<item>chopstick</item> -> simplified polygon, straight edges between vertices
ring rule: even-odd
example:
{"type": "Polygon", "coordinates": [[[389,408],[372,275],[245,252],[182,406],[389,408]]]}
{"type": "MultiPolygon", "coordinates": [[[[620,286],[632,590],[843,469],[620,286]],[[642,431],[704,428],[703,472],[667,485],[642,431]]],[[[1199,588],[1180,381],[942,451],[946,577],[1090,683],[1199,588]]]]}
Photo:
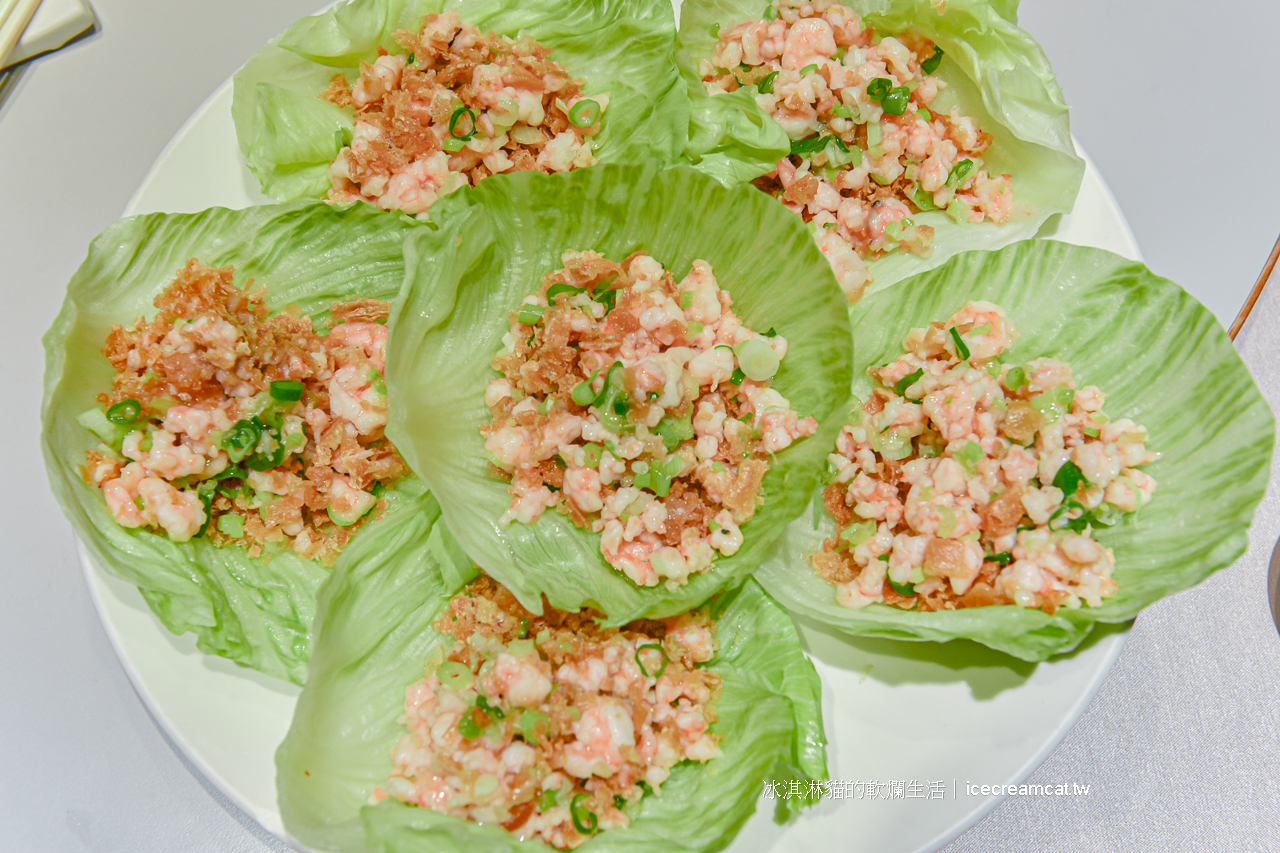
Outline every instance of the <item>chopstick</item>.
{"type": "Polygon", "coordinates": [[[1228,332],[1229,337],[1234,340],[1244,324],[1261,294],[1280,256],[1280,237],[1278,237],[1267,261],[1264,266],[1258,279],[1240,311],[1234,320],[1228,332]]]}
{"type": "Polygon", "coordinates": [[[0,9],[0,66],[4,65],[9,55],[19,40],[42,0],[4,0],[4,5],[0,9]]]}

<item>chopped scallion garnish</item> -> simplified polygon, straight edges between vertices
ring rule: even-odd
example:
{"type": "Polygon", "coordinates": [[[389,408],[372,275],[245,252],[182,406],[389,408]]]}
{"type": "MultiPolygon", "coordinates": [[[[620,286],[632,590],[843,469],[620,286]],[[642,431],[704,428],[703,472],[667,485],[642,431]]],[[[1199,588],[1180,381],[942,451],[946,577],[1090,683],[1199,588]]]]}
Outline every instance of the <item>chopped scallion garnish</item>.
{"type": "Polygon", "coordinates": [[[1066,461],[1058,470],[1053,480],[1052,485],[1057,488],[1061,489],[1067,498],[1072,497],[1082,487],[1086,489],[1091,485],[1079,467],[1073,461],[1066,461]]]}
{"type": "Polygon", "coordinates": [[[635,654],[635,660],[645,677],[660,678],[665,671],[669,662],[669,658],[665,649],[661,644],[653,643],[638,647],[635,654]],[[655,651],[661,654],[661,662],[659,667],[655,673],[650,673],[643,661],[640,653],[649,650],[655,651]]]}
{"type": "Polygon", "coordinates": [[[958,331],[955,327],[950,327],[949,332],[955,346],[956,353],[961,360],[966,360],[970,358],[971,352],[958,331]]]}
{"type": "Polygon", "coordinates": [[[773,71],[764,78],[758,85],[758,91],[762,94],[773,94],[773,84],[779,72],[777,71],[773,71]]]}
{"type": "Polygon", "coordinates": [[[900,116],[904,114],[910,98],[910,90],[904,86],[892,88],[881,100],[881,105],[884,112],[889,115],[900,116]]]}
{"type": "Polygon", "coordinates": [[[905,396],[907,388],[916,383],[923,375],[923,369],[917,369],[900,380],[894,386],[894,391],[900,396],[905,396]]]}
{"type": "Polygon", "coordinates": [[[536,325],[541,319],[547,310],[545,306],[533,304],[523,304],[519,312],[518,321],[524,325],[536,325]]]}
{"type": "Polygon", "coordinates": [[[956,163],[949,172],[946,185],[953,188],[959,188],[963,185],[967,177],[974,167],[974,161],[967,158],[956,163]]]}
{"type": "Polygon", "coordinates": [[[546,292],[546,297],[549,303],[554,301],[555,297],[561,294],[566,293],[572,295],[586,292],[585,289],[574,287],[566,283],[561,282],[551,285],[546,292]]]}
{"type": "Polygon", "coordinates": [[[569,111],[568,118],[573,125],[580,128],[588,128],[595,124],[601,113],[601,107],[597,101],[590,99],[579,100],[569,111]]]}
{"type": "Polygon", "coordinates": [[[141,414],[142,407],[138,399],[128,398],[113,405],[106,410],[106,419],[115,425],[129,425],[135,422],[141,414]]]}
{"type": "Polygon", "coordinates": [[[913,584],[909,583],[905,584],[899,584],[891,579],[886,578],[892,589],[899,595],[903,597],[911,597],[915,595],[913,584]]]}
{"type": "Polygon", "coordinates": [[[597,815],[586,807],[581,805],[581,801],[590,795],[584,793],[579,793],[571,800],[570,812],[572,821],[576,830],[583,835],[592,835],[597,831],[598,823],[597,815]]]}
{"type": "Polygon", "coordinates": [[[269,393],[272,399],[283,402],[296,402],[300,400],[303,392],[303,384],[301,380],[275,380],[270,383],[269,393]]]}
{"type": "Polygon", "coordinates": [[[456,691],[460,691],[467,688],[473,683],[474,677],[470,669],[465,665],[456,661],[447,661],[436,667],[435,674],[442,684],[456,691]]]}
{"type": "Polygon", "coordinates": [[[892,90],[892,81],[887,78],[876,78],[867,83],[867,95],[873,101],[879,102],[892,90]]]}
{"type": "Polygon", "coordinates": [[[936,71],[940,64],[944,55],[944,51],[939,47],[935,46],[933,54],[921,62],[921,69],[927,74],[932,74],[936,71]]]}
{"type": "Polygon", "coordinates": [[[450,136],[455,139],[464,140],[469,140],[475,135],[476,129],[476,113],[462,105],[453,111],[448,126],[448,131],[450,136]],[[470,129],[465,133],[459,133],[457,127],[459,123],[464,116],[469,116],[470,120],[470,129]]]}

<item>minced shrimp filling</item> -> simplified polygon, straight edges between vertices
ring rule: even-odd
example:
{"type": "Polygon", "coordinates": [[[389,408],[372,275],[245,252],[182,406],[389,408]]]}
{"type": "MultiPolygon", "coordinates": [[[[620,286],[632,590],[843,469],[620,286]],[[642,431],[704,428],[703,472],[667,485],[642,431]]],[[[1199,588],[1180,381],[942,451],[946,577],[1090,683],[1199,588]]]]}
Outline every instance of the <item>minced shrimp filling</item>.
{"type": "Polygon", "coordinates": [[[407,472],[396,450],[382,435],[388,410],[383,377],[389,303],[366,298],[332,305],[329,334],[318,335],[311,320],[292,306],[271,316],[262,291],[236,288],[231,267],[212,269],[192,259],[154,300],[158,313],[150,320],[112,328],[103,352],[117,372],[110,392],[99,395],[101,405],[79,419],[103,441],[89,453],[83,471],[86,481],[100,488],[111,515],[121,526],[162,530],[176,543],[204,536],[218,545],[242,544],[256,557],[267,544],[286,545],[304,558],[332,559],[362,522],[386,508],[380,492],[407,472]]]}
{"type": "Polygon", "coordinates": [[[409,731],[392,751],[395,768],[384,788],[374,789],[372,803],[389,797],[480,823],[497,823],[524,840],[538,838],[558,848],[574,848],[599,831],[628,825],[643,795],[658,793],[676,763],[687,760],[703,762],[720,756],[719,736],[709,732],[721,678],[701,665],[715,657],[714,627],[704,610],[659,621],[643,620],[618,629],[599,629],[592,612],[568,613],[545,606],[542,617],[531,614],[504,588],[482,577],[453,599],[434,629],[457,639],[449,652],[428,658],[424,676],[407,689],[403,721],[409,731]]]}
{"type": "Polygon", "coordinates": [[[589,251],[563,254],[564,268],[544,276],[540,289],[511,314],[505,350],[491,361],[502,376],[488,383],[485,398],[494,418],[484,429],[487,454],[496,472],[509,479],[512,502],[502,522],[532,523],[553,506],[580,527],[600,533],[603,558],[639,585],[676,587],[711,566],[714,557],[734,555],[744,542],[740,527],[755,514],[771,456],[817,430],[814,418],[801,418],[769,383],[787,352],[787,341],[771,329],[762,335],[743,325],[707,263],[698,259],[680,283],[655,258],[637,252],[620,264],[589,251]]]}
{"type": "Polygon", "coordinates": [[[970,302],[946,322],[910,330],[900,358],[869,373],[882,384],[844,426],[829,460],[836,474],[822,496],[840,531],[809,557],[818,574],[836,586],[839,604],[856,610],[874,602],[927,611],[1008,604],[1054,612],[1061,607],[1097,606],[1115,592],[1113,553],[1092,538],[1094,527],[1110,525],[1150,500],[1157,482],[1141,469],[1160,455],[1146,450],[1147,430],[1128,419],[1111,420],[1103,411],[1104,394],[1093,385],[1077,389],[1070,365],[1047,357],[1019,364],[1004,363],[1000,356],[1017,340],[1016,332],[1000,307],[987,302],[970,302]]]}
{"type": "Polygon", "coordinates": [[[712,57],[701,59],[699,71],[711,95],[749,87],[759,107],[774,118],[791,139],[791,155],[778,161],[774,170],[754,182],[807,221],[851,302],[859,298],[872,279],[864,260],[897,251],[928,253],[935,229],[914,223],[912,216],[920,211],[943,210],[956,222],[1005,224],[1012,210],[1010,175],[989,175],[981,157],[993,139],[954,107],[945,113],[930,108],[945,82],[932,75],[943,60],[943,51],[921,35],[880,36],[851,9],[830,0],[773,0],[763,20],[745,22],[721,31],[712,57]]]}
{"type": "Polygon", "coordinates": [[[548,58],[551,51],[526,35],[516,40],[479,32],[452,11],[424,16],[422,31],[397,30],[394,37],[406,53],[382,54],[371,64],[361,62],[359,78],[352,85],[339,73],[322,96],[336,105],[355,108],[354,133],[327,170],[332,186],[327,198],[335,202],[366,200],[385,210],[399,210],[422,217],[437,198],[492,174],[526,170],[558,172],[595,165],[591,138],[598,133],[609,94],[583,95],[582,81],[571,77],[560,64],[548,58]]]}

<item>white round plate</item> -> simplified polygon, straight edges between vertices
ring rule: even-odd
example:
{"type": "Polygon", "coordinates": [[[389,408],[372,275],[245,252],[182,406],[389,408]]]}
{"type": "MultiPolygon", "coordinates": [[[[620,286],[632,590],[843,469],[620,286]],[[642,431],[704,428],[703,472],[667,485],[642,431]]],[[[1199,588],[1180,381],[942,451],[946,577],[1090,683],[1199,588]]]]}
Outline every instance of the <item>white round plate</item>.
{"type": "MultiPolygon", "coordinates": [[[[815,626],[801,625],[806,645],[822,678],[833,795],[785,827],[773,823],[771,792],[763,785],[760,807],[729,848],[730,852],[860,848],[888,853],[936,850],[982,818],[1003,797],[968,793],[970,786],[1019,784],[1045,759],[1079,717],[1113,665],[1126,635],[1119,629],[1099,633],[1075,653],[1040,665],[1025,664],[967,641],[939,644],[873,640],[846,641],[815,626]]],[[[139,695],[167,734],[209,781],[271,833],[285,839],[274,791],[274,751],[288,728],[298,689],[197,651],[192,636],[172,637],[148,610],[137,590],[94,567],[82,551],[87,581],[103,623],[139,695]]],[[[194,212],[212,206],[240,208],[266,201],[239,155],[230,111],[232,90],[229,80],[208,99],[166,147],[130,203],[127,213],[194,212]]],[[[1074,212],[1049,224],[1041,234],[1138,258],[1135,242],[1112,196],[1090,161],[1074,212]]]]}

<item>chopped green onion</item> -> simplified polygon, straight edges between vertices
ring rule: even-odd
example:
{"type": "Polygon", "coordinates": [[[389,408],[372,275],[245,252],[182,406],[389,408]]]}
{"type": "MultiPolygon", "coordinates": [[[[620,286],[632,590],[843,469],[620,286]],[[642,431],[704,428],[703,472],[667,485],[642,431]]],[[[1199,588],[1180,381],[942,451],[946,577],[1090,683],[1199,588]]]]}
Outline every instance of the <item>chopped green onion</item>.
{"type": "Polygon", "coordinates": [[[227,513],[219,516],[217,523],[218,530],[224,534],[232,538],[238,539],[244,537],[244,520],[240,515],[233,513],[227,513]]]}
{"type": "Polygon", "coordinates": [[[581,805],[581,801],[590,795],[583,793],[579,793],[571,800],[570,812],[573,824],[576,830],[583,835],[592,835],[597,831],[598,819],[594,812],[581,805]]]}
{"type": "Polygon", "coordinates": [[[881,101],[892,90],[892,81],[887,78],[875,78],[868,83],[867,88],[867,94],[870,99],[877,102],[881,101]]]}
{"type": "Polygon", "coordinates": [[[228,452],[228,456],[233,463],[239,463],[257,447],[261,437],[261,421],[255,419],[242,419],[236,422],[224,435],[221,442],[222,448],[228,452]]]}
{"type": "Polygon", "coordinates": [[[849,526],[840,532],[839,540],[852,549],[860,546],[876,534],[877,526],[874,521],[867,520],[849,526]]]}
{"type": "Polygon", "coordinates": [[[950,327],[949,332],[953,341],[955,348],[957,354],[961,360],[966,360],[970,358],[971,352],[958,331],[955,327],[950,327]]]}
{"type": "Polygon", "coordinates": [[[910,96],[910,90],[904,86],[892,88],[882,99],[881,104],[882,108],[885,113],[890,115],[899,116],[903,115],[909,102],[910,96]]]}
{"type": "Polygon", "coordinates": [[[950,538],[955,532],[957,524],[957,519],[952,509],[946,506],[938,506],[940,521],[937,528],[937,535],[942,538],[950,538]]]}
{"type": "Polygon", "coordinates": [[[303,384],[301,380],[275,380],[270,383],[269,394],[272,399],[283,402],[295,402],[300,400],[303,392],[303,384]]]}
{"type": "Polygon", "coordinates": [[[913,584],[909,583],[905,584],[899,584],[888,578],[886,580],[897,594],[903,597],[911,597],[915,595],[913,584]]]}
{"type": "Polygon", "coordinates": [[[830,143],[834,143],[842,152],[849,153],[850,149],[840,138],[831,134],[823,136],[814,136],[799,140],[792,140],[790,144],[791,154],[797,156],[803,156],[816,153],[824,149],[830,143]]]}
{"type": "Polygon", "coordinates": [[[764,78],[758,85],[758,91],[762,94],[773,94],[773,83],[779,72],[777,71],[773,71],[764,78]]]}
{"type": "Polygon", "coordinates": [[[687,323],[688,330],[688,334],[692,336],[698,336],[704,331],[705,327],[703,323],[695,321],[691,321],[687,323]]]}
{"type": "Polygon", "coordinates": [[[900,396],[905,397],[907,389],[921,379],[924,373],[923,369],[917,369],[900,380],[894,386],[894,391],[900,396]]]}
{"type": "Polygon", "coordinates": [[[691,413],[679,418],[671,416],[664,417],[657,425],[656,432],[662,440],[664,446],[668,452],[672,452],[686,440],[694,437],[695,431],[692,422],[692,417],[691,413]]]}
{"type": "Polygon", "coordinates": [[[665,649],[661,644],[654,643],[639,646],[635,653],[635,660],[645,677],[659,678],[663,675],[668,664],[669,658],[665,649]],[[653,650],[659,652],[662,657],[661,664],[656,673],[650,673],[645,666],[640,653],[647,650],[653,650]]]}
{"type": "Polygon", "coordinates": [[[569,111],[568,116],[570,122],[575,126],[581,128],[588,128],[595,124],[599,117],[601,112],[600,104],[596,101],[591,99],[585,99],[577,102],[569,111]]]}
{"type": "Polygon", "coordinates": [[[539,814],[543,813],[556,806],[557,802],[557,791],[549,789],[540,792],[537,799],[537,807],[539,814]]]}
{"type": "Polygon", "coordinates": [[[585,289],[574,287],[566,283],[560,282],[549,287],[546,293],[546,297],[549,303],[553,303],[556,296],[565,293],[572,295],[586,292],[585,289]]]}
{"type": "Polygon", "coordinates": [[[593,373],[591,377],[583,382],[574,387],[571,393],[571,398],[573,402],[581,406],[588,406],[596,399],[597,393],[592,389],[591,384],[599,373],[598,370],[593,373]]]}
{"type": "Polygon", "coordinates": [[[456,691],[464,690],[473,683],[474,677],[470,669],[462,663],[454,661],[446,661],[438,666],[435,671],[435,675],[441,682],[445,686],[456,691]]]}
{"type": "Polygon", "coordinates": [[[987,456],[978,442],[966,441],[954,455],[969,475],[976,473],[978,463],[987,456]]]}
{"type": "Polygon", "coordinates": [[[946,182],[947,187],[958,188],[962,186],[975,165],[973,160],[967,158],[956,163],[949,172],[946,182]]]}
{"type": "MultiPolygon", "coordinates": [[[[637,475],[634,479],[633,486],[639,489],[649,489],[660,497],[666,497],[669,493],[671,482],[683,472],[687,464],[680,456],[673,456],[662,463],[648,466],[642,471],[637,471],[637,475]]],[[[637,470],[633,462],[633,470],[637,470]]]]}
{"type": "Polygon", "coordinates": [[[984,556],[984,561],[991,562],[996,562],[1003,566],[1013,561],[1013,558],[1011,552],[1006,551],[1002,552],[999,552],[984,556]]]}
{"type": "Polygon", "coordinates": [[[818,71],[818,64],[810,64],[799,70],[802,77],[808,76],[809,74],[818,71]]]}
{"type": "Polygon", "coordinates": [[[616,433],[621,431],[626,425],[625,417],[630,409],[630,398],[626,390],[624,369],[621,361],[615,361],[606,374],[605,382],[600,393],[594,400],[591,405],[596,408],[601,421],[607,430],[616,433]]]}
{"type": "Polygon", "coordinates": [[[278,466],[284,461],[285,453],[284,443],[280,439],[278,433],[268,430],[265,423],[259,418],[255,417],[252,422],[258,430],[259,440],[255,447],[257,452],[244,460],[246,468],[260,472],[269,470],[278,466]],[[267,452],[260,451],[263,442],[267,442],[271,449],[267,452]]]}
{"type": "Polygon", "coordinates": [[[442,143],[442,148],[446,151],[452,153],[459,153],[465,146],[465,140],[449,138],[442,143]]]}
{"type": "Polygon", "coordinates": [[[691,290],[682,291],[680,302],[680,306],[682,310],[688,310],[693,306],[694,294],[691,290]]]}
{"type": "Polygon", "coordinates": [[[495,719],[504,719],[505,713],[502,709],[489,705],[487,698],[482,694],[478,694],[476,698],[476,707],[487,715],[495,719]]]}
{"type": "Polygon", "coordinates": [[[521,307],[517,320],[524,325],[536,325],[541,319],[547,310],[544,306],[533,304],[525,304],[521,307]]]}
{"type": "Polygon", "coordinates": [[[519,622],[516,636],[521,639],[527,638],[529,627],[529,620],[521,618],[519,622]]]}
{"type": "Polygon", "coordinates": [[[134,423],[141,414],[142,407],[138,399],[128,398],[113,405],[106,410],[106,419],[115,425],[128,425],[134,423]]]}
{"type": "Polygon", "coordinates": [[[1091,485],[1079,467],[1073,461],[1066,461],[1058,470],[1053,480],[1052,485],[1057,488],[1061,489],[1066,497],[1071,497],[1082,487],[1086,489],[1091,485]]]}
{"type": "Polygon", "coordinates": [[[734,370],[729,380],[731,384],[740,385],[746,380],[746,376],[743,370],[739,367],[734,370]]]}
{"type": "Polygon", "coordinates": [[[597,468],[601,460],[603,450],[601,446],[597,444],[589,443],[584,446],[584,463],[587,468],[597,468]]]}
{"type": "Polygon", "coordinates": [[[469,711],[461,717],[457,726],[457,730],[461,736],[468,740],[474,740],[481,734],[482,728],[475,721],[472,713],[469,711]]]}
{"type": "Polygon", "coordinates": [[[733,348],[740,367],[746,377],[757,382],[768,381],[778,372],[780,360],[775,350],[764,339],[752,338],[743,341],[733,348]]]}
{"type": "Polygon", "coordinates": [[[616,279],[605,284],[606,289],[602,291],[593,292],[592,299],[605,307],[606,314],[613,310],[618,290],[610,288],[616,279]]]}
{"type": "Polygon", "coordinates": [[[448,132],[452,138],[462,140],[469,140],[475,135],[477,127],[476,122],[476,114],[472,111],[464,106],[455,109],[451,116],[448,127],[448,132]],[[458,133],[456,129],[458,124],[463,116],[469,116],[471,121],[471,130],[464,134],[458,133]]]}
{"type": "Polygon", "coordinates": [[[1005,383],[1011,392],[1015,393],[1021,388],[1028,384],[1026,377],[1024,368],[1020,365],[1009,369],[1005,375],[1005,383]]]}
{"type": "Polygon", "coordinates": [[[1037,409],[1048,424],[1055,423],[1063,414],[1069,411],[1074,397],[1074,391],[1065,385],[1059,385],[1044,393],[1032,397],[1029,401],[1032,407],[1037,409]]]}
{"type": "Polygon", "coordinates": [[[620,795],[615,795],[613,799],[614,805],[615,808],[620,810],[625,807],[626,803],[626,799],[620,795]]]}
{"type": "Polygon", "coordinates": [[[920,117],[926,121],[931,121],[933,116],[931,112],[927,108],[921,107],[916,111],[920,117]]]}
{"type": "Polygon", "coordinates": [[[853,114],[850,108],[844,104],[840,104],[832,110],[832,114],[837,117],[848,119],[853,119],[853,114]]]}
{"type": "Polygon", "coordinates": [[[546,714],[533,710],[525,710],[519,718],[516,727],[522,738],[527,742],[536,743],[540,737],[545,736],[549,728],[550,720],[546,714]]]}
{"type": "Polygon", "coordinates": [[[940,64],[944,55],[944,51],[939,47],[935,46],[935,49],[932,55],[921,62],[921,69],[927,74],[932,74],[936,71],[940,64]]]}

